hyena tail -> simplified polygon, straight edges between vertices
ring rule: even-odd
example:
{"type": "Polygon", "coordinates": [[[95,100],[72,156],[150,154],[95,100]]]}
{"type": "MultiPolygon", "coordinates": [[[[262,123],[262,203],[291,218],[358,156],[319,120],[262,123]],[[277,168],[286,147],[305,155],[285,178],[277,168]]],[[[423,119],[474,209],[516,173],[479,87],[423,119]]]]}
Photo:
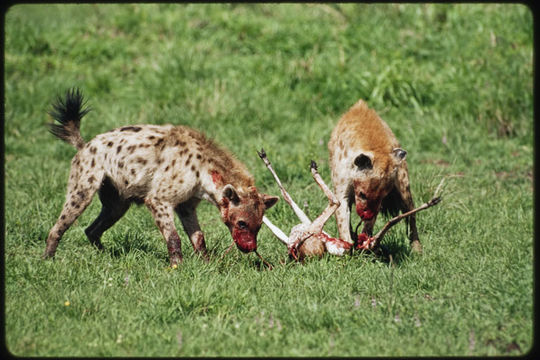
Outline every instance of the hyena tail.
{"type": "Polygon", "coordinates": [[[49,114],[58,124],[54,123],[49,124],[49,131],[58,138],[72,145],[78,149],[81,149],[85,144],[85,143],[80,134],[80,122],[83,116],[87,114],[90,110],[89,108],[83,108],[83,98],[82,94],[78,88],[73,88],[66,92],[65,99],[59,96],[56,101],[52,106],[53,107],[49,114]]]}

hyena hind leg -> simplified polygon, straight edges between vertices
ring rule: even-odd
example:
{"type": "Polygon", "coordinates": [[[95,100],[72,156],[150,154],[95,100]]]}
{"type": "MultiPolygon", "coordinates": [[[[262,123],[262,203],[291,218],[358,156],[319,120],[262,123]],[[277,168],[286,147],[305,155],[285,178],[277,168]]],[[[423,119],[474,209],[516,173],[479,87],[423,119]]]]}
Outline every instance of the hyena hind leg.
{"type": "Polygon", "coordinates": [[[85,233],[91,243],[99,249],[103,249],[100,239],[103,233],[111,227],[126,213],[129,208],[131,203],[121,198],[117,190],[112,183],[109,178],[105,178],[98,192],[100,200],[102,204],[102,208],[100,213],[93,223],[85,229],[85,233]]]}
{"type": "Polygon", "coordinates": [[[102,175],[98,177],[94,174],[84,177],[77,176],[80,169],[72,167],[66,199],[61,213],[57,221],[50,231],[46,241],[46,248],[42,258],[49,258],[54,256],[60,240],[64,233],[83,212],[90,203],[101,182],[102,175]]]}

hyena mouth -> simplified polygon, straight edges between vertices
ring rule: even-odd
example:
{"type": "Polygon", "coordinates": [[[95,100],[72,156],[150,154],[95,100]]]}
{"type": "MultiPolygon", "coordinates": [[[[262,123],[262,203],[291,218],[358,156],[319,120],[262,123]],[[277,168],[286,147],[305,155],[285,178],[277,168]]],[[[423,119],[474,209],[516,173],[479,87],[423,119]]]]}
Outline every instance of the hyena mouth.
{"type": "Polygon", "coordinates": [[[363,221],[364,220],[368,221],[371,220],[375,216],[375,212],[368,208],[367,209],[363,209],[359,207],[357,207],[357,213],[363,221]]]}
{"type": "Polygon", "coordinates": [[[234,228],[232,236],[239,250],[245,253],[250,253],[248,252],[256,251],[257,249],[256,235],[254,235],[248,231],[244,231],[235,229],[234,228]]]}

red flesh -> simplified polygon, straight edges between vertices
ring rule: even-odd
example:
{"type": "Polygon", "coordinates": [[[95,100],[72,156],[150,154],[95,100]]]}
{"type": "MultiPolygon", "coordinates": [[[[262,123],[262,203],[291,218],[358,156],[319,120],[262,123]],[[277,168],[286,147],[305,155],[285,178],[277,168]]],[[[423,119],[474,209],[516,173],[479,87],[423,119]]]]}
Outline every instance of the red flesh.
{"type": "Polygon", "coordinates": [[[368,221],[372,219],[374,217],[376,212],[368,208],[366,209],[362,208],[360,204],[356,204],[356,209],[357,213],[360,217],[362,220],[366,220],[368,221]]]}
{"type": "Polygon", "coordinates": [[[372,247],[372,241],[374,241],[374,237],[369,237],[366,233],[362,233],[358,235],[358,240],[357,244],[355,248],[357,250],[370,250],[372,247]]]}
{"type": "Polygon", "coordinates": [[[256,235],[254,235],[248,230],[233,228],[232,232],[232,236],[234,241],[239,249],[240,250],[245,253],[248,253],[256,250],[257,248],[256,235]]]}
{"type": "Polygon", "coordinates": [[[331,237],[324,233],[320,233],[319,236],[324,238],[324,240],[323,241],[331,243],[333,243],[337,246],[341,248],[343,248],[347,250],[351,248],[353,245],[348,242],[342,240],[338,238],[331,237]]]}

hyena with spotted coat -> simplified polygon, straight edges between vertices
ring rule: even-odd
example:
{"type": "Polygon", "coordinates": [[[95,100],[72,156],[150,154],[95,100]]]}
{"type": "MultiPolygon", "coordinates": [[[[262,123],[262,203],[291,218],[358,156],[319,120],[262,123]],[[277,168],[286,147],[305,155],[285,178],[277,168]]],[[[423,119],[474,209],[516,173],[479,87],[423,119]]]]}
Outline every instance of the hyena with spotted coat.
{"type": "MultiPolygon", "coordinates": [[[[343,115],[333,131],[328,145],[332,179],[335,193],[341,203],[336,212],[336,216],[340,238],[345,241],[353,243],[351,236],[354,235],[350,223],[350,207],[355,203],[356,212],[364,222],[362,233],[371,236],[376,219],[379,212],[388,213],[395,216],[401,211],[406,212],[414,209],[414,204],[410,190],[407,164],[405,159],[407,152],[400,148],[400,144],[387,124],[363,101],[361,99],[343,115]]],[[[408,223],[410,230],[409,236],[413,250],[420,252],[422,248],[418,237],[415,214],[409,216],[408,223]]]]}
{"type": "Polygon", "coordinates": [[[49,233],[43,258],[52,257],[63,234],[91,202],[96,190],[102,203],[101,213],[85,231],[86,235],[95,246],[102,248],[100,236],[124,215],[132,203],[145,204],[150,211],[167,245],[171,266],[182,261],[181,242],[174,224],[174,213],[178,215],[185,231],[195,250],[207,259],[205,240],[197,219],[196,208],[202,199],[208,200],[220,210],[222,220],[229,229],[236,245],[243,252],[255,251],[257,247],[256,237],[261,225],[264,212],[276,203],[279,198],[259,193],[254,185],[254,180],[243,164],[227,151],[199,132],[184,126],[158,125],[137,125],[121,127],[99,135],[85,144],[80,134],[80,120],[89,111],[83,108],[83,98],[78,88],[67,92],[65,100],[59,97],[50,114],[59,124],[52,124],[50,129],[53,134],[77,148],[78,152],[72,159],[65,204],[57,221],[49,233]]]}

